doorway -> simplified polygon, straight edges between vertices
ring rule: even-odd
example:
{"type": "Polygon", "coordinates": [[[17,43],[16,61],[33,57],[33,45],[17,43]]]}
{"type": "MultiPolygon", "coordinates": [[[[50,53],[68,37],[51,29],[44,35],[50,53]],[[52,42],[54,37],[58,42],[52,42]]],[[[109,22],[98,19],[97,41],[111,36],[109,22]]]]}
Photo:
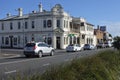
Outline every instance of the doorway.
{"type": "Polygon", "coordinates": [[[57,37],[56,40],[56,48],[59,49],[60,49],[60,37],[57,37]]]}
{"type": "Polygon", "coordinates": [[[10,48],[13,48],[13,36],[9,36],[10,40],[10,48]]]}

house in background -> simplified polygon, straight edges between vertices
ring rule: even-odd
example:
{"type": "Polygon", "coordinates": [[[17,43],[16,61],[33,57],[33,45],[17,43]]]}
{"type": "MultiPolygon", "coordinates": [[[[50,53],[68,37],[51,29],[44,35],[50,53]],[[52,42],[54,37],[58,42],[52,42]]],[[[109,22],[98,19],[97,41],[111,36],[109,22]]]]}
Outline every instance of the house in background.
{"type": "Polygon", "coordinates": [[[97,44],[102,43],[112,43],[113,41],[112,35],[111,34],[107,32],[106,27],[107,26],[99,26],[98,24],[97,29],[94,29],[94,33],[96,36],[97,40],[97,44]]]}
{"type": "Polygon", "coordinates": [[[92,44],[96,45],[96,36],[94,34],[94,25],[89,23],[83,18],[73,18],[73,22],[79,24],[80,28],[79,32],[80,42],[81,45],[84,46],[84,44],[92,44]]]}

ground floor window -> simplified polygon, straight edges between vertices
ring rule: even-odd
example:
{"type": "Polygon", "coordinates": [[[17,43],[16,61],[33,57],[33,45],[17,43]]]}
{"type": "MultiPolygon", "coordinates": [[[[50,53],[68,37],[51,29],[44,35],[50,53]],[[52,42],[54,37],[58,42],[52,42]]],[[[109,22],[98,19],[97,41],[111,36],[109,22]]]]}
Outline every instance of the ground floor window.
{"type": "Polygon", "coordinates": [[[72,37],[70,37],[70,44],[72,44],[72,37]]]}
{"type": "Polygon", "coordinates": [[[51,45],[52,43],[52,38],[50,37],[48,37],[47,40],[48,45],[51,45]]]}
{"type": "Polygon", "coordinates": [[[74,35],[73,42],[75,45],[76,43],[76,37],[74,35]]]}
{"type": "Polygon", "coordinates": [[[6,46],[7,45],[9,44],[9,39],[10,38],[6,37],[5,42],[6,46]]]}
{"type": "Polygon", "coordinates": [[[14,45],[17,45],[17,39],[18,38],[14,37],[14,45]]]}
{"type": "Polygon", "coordinates": [[[27,37],[25,37],[25,43],[29,42],[27,41],[27,37]]]}
{"type": "Polygon", "coordinates": [[[81,38],[77,37],[77,44],[80,44],[80,39],[81,38]]]}
{"type": "Polygon", "coordinates": [[[18,36],[18,44],[20,44],[20,36],[18,36]]]}
{"type": "Polygon", "coordinates": [[[4,37],[2,37],[2,44],[4,44],[4,37]]]}

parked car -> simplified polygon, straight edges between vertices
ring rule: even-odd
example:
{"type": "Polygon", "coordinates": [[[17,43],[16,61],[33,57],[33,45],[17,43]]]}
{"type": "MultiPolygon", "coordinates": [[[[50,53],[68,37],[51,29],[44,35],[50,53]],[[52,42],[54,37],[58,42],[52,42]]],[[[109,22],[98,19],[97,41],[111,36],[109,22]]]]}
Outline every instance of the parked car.
{"type": "Polygon", "coordinates": [[[24,48],[24,55],[27,57],[34,56],[43,57],[41,56],[45,55],[49,54],[50,56],[54,55],[54,48],[53,48],[47,44],[43,42],[30,42],[29,44],[28,42],[24,48]]]}
{"type": "Polygon", "coordinates": [[[79,51],[83,50],[83,46],[82,48],[79,44],[71,44],[67,46],[66,49],[67,52],[78,51],[79,51]]]}
{"type": "Polygon", "coordinates": [[[108,47],[112,47],[112,44],[110,43],[105,43],[105,47],[108,48],[108,47]]]}
{"type": "Polygon", "coordinates": [[[97,43],[97,48],[106,48],[105,44],[103,43],[99,43],[98,45],[97,43]]]}
{"type": "Polygon", "coordinates": [[[84,50],[90,50],[97,49],[95,48],[97,47],[92,44],[85,44],[84,46],[84,50]]]}

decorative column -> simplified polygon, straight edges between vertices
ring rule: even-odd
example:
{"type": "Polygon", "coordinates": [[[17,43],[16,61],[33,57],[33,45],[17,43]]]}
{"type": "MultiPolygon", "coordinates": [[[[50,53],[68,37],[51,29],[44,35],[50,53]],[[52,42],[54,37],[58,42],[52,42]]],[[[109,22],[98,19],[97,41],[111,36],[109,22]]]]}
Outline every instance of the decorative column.
{"type": "Polygon", "coordinates": [[[53,30],[56,29],[56,19],[57,18],[53,17],[52,26],[53,26],[53,30]]]}
{"type": "Polygon", "coordinates": [[[64,49],[64,35],[62,33],[60,40],[61,38],[60,42],[61,44],[60,45],[61,49],[64,49]]]}
{"type": "Polygon", "coordinates": [[[56,48],[56,38],[55,33],[53,33],[52,40],[52,44],[53,48],[57,49],[56,48]]]}
{"type": "Polygon", "coordinates": [[[60,24],[62,30],[64,27],[64,18],[61,18],[61,22],[60,20],[61,24],[61,26],[60,24]]]}

